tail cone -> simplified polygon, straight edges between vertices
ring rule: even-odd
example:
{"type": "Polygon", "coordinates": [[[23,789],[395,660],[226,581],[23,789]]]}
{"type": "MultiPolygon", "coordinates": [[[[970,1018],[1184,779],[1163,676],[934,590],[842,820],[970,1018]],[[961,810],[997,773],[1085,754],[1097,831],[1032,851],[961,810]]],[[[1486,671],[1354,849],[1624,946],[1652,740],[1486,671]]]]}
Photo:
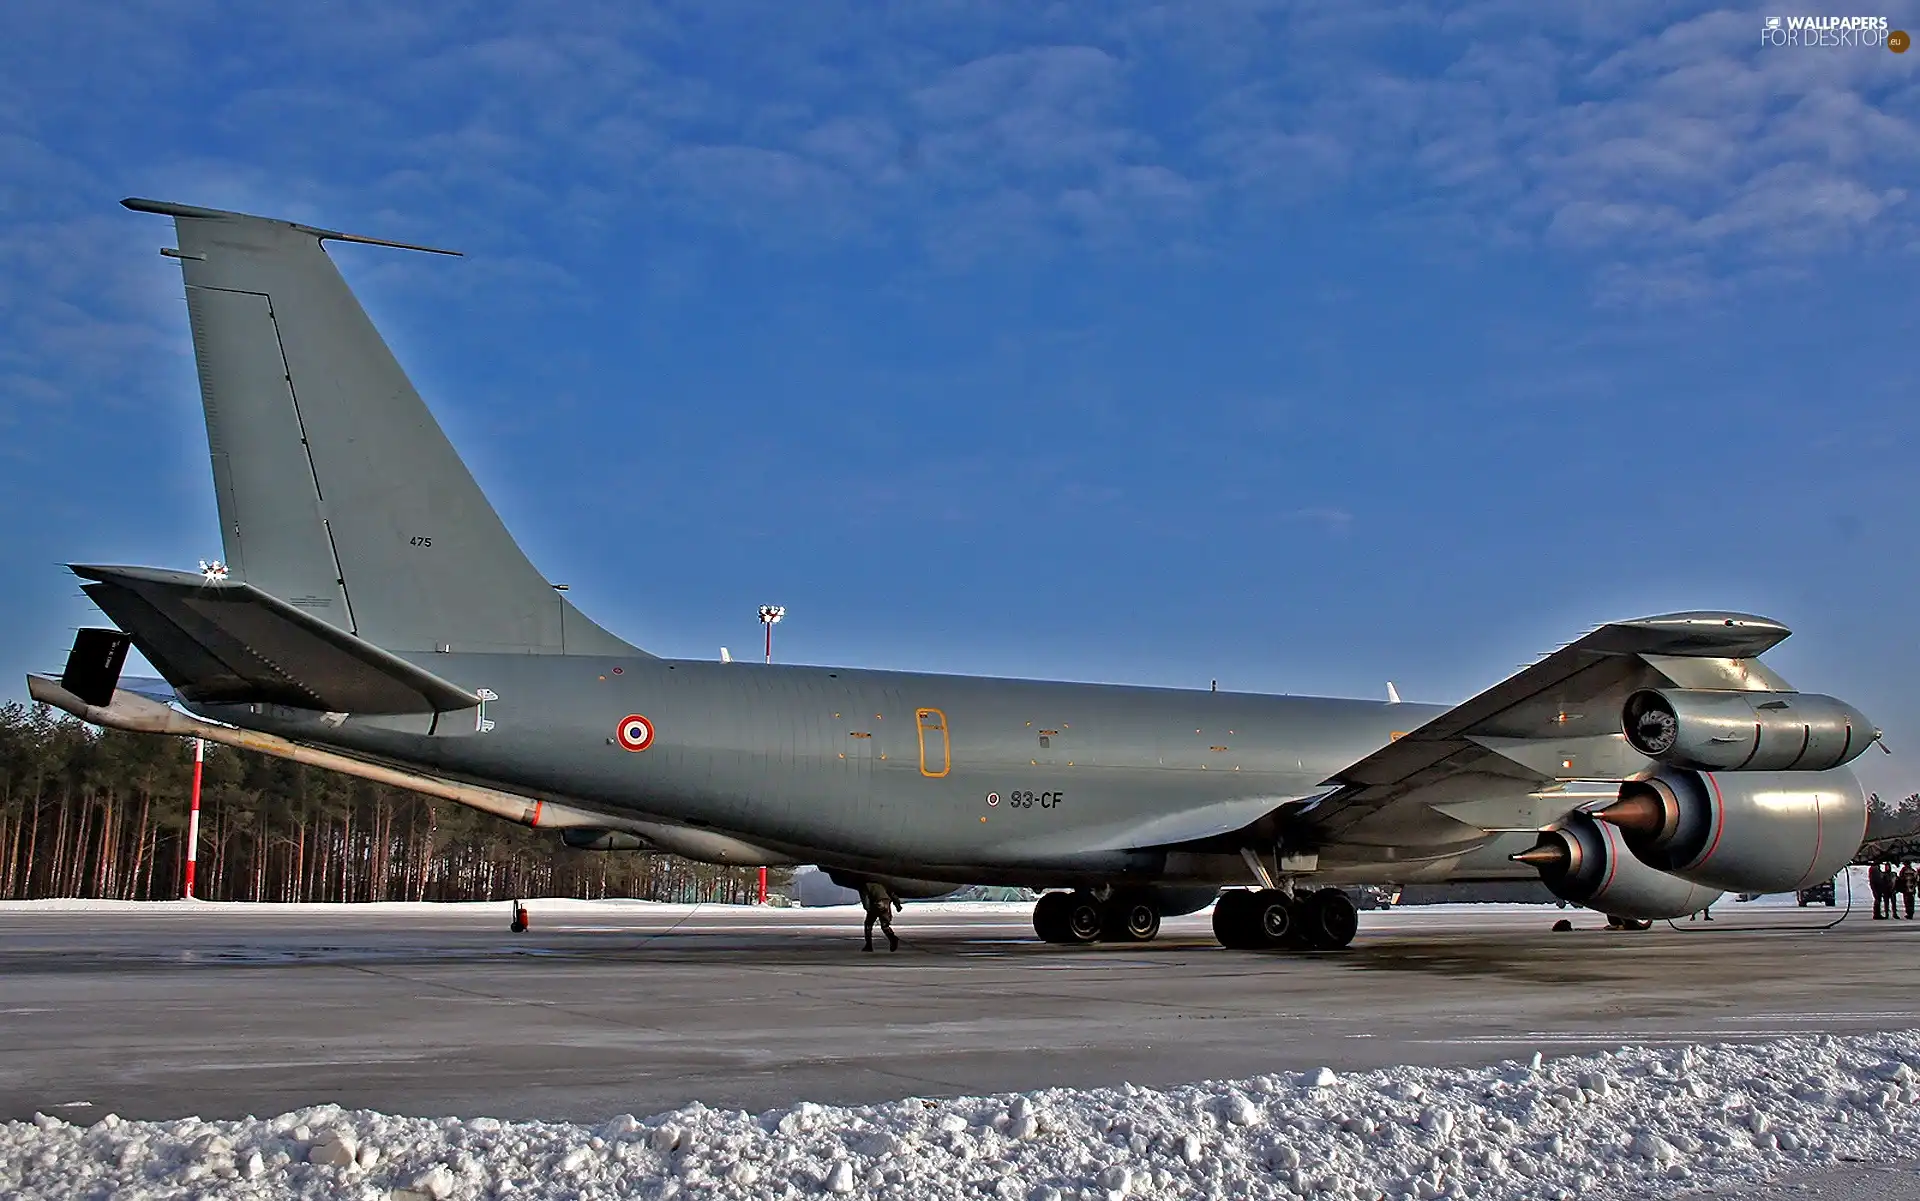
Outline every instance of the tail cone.
{"type": "Polygon", "coordinates": [[[1657,797],[1643,792],[1626,796],[1594,812],[1593,817],[1614,825],[1626,832],[1651,836],[1659,835],[1668,823],[1665,808],[1657,797]]]}
{"type": "Polygon", "coordinates": [[[1571,862],[1571,855],[1567,846],[1560,838],[1549,838],[1530,849],[1510,856],[1511,861],[1519,862],[1543,870],[1568,868],[1571,862]]]}

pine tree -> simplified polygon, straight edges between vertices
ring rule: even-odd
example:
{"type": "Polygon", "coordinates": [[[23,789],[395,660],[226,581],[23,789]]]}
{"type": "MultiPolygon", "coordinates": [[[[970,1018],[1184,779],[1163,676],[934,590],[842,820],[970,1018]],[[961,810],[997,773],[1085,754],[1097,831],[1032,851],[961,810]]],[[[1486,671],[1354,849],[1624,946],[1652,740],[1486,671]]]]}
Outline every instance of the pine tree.
{"type": "MultiPolygon", "coordinates": [[[[549,831],[528,830],[446,802],[282,760],[209,744],[203,774],[201,848],[196,892],[204,899],[230,901],[504,900],[517,896],[627,897],[675,901],[748,902],[756,895],[754,870],[713,867],[651,854],[570,851],[549,831]]],[[[144,900],[177,898],[182,888],[192,755],[190,741],[97,729],[54,715],[45,705],[0,704],[0,900],[73,895],[144,900]]]]}

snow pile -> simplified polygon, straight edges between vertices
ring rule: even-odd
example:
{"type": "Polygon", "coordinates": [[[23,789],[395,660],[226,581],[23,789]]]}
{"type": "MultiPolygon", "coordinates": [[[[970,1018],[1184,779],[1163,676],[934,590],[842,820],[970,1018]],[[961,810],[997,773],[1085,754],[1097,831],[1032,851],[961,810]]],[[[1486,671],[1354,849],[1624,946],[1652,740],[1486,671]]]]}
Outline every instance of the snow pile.
{"type": "Polygon", "coordinates": [[[1132,1086],[842,1108],[806,1103],[756,1116],[695,1105],[642,1121],[625,1115],[601,1126],[396,1117],[317,1106],[269,1120],[136,1122],[109,1117],[86,1129],[45,1117],[0,1126],[0,1195],[31,1201],[79,1196],[143,1199],[229,1196],[448,1201],[508,1195],[529,1198],[985,1197],[1042,1200],[1210,1195],[1258,1198],[1562,1198],[1665,1194],[1847,1158],[1897,1159],[1920,1132],[1920,1031],[1707,1048],[1629,1048],[1607,1054],[1470,1069],[1396,1068],[1344,1076],[1328,1070],[1157,1090],[1132,1086]]]}

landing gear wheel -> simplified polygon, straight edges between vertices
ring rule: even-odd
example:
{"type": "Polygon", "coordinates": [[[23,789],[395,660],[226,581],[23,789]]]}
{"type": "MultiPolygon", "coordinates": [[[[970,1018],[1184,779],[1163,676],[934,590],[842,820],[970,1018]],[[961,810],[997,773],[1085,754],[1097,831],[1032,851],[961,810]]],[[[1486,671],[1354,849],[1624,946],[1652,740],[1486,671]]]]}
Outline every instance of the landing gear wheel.
{"type": "Polygon", "coordinates": [[[1298,939],[1307,949],[1321,951],[1342,949],[1350,945],[1358,932],[1358,909],[1346,892],[1336,888],[1327,888],[1315,892],[1298,905],[1298,939]]]}
{"type": "Polygon", "coordinates": [[[1033,924],[1036,934],[1044,941],[1050,943],[1063,943],[1071,941],[1066,932],[1067,917],[1066,912],[1071,903],[1070,893],[1050,892],[1042,895],[1036,903],[1033,914],[1033,924]]]}
{"type": "Polygon", "coordinates": [[[1113,941],[1147,942],[1156,937],[1159,931],[1161,919],[1158,909],[1145,897],[1123,895],[1112,897],[1105,907],[1103,937],[1113,941]]]}
{"type": "Polygon", "coordinates": [[[1103,906],[1089,893],[1076,892],[1068,894],[1068,903],[1064,909],[1063,942],[1075,944],[1089,944],[1099,939],[1104,925],[1103,906]]]}
{"type": "Polygon", "coordinates": [[[1253,894],[1251,913],[1253,931],[1258,940],[1256,946],[1271,948],[1283,947],[1295,936],[1298,926],[1295,903],[1278,889],[1263,889],[1253,894]]]}
{"type": "Polygon", "coordinates": [[[1230,949],[1255,949],[1259,944],[1254,934],[1251,911],[1254,894],[1244,889],[1231,889],[1222,892],[1216,902],[1212,918],[1215,937],[1223,947],[1230,949]]]}
{"type": "Polygon", "coordinates": [[[1279,889],[1263,889],[1257,891],[1231,890],[1222,894],[1215,907],[1214,926],[1216,937],[1222,945],[1231,949],[1269,949],[1287,945],[1297,927],[1294,903],[1279,889]]]}
{"type": "Polygon", "coordinates": [[[516,900],[513,905],[513,914],[509,927],[510,931],[517,934],[525,932],[530,926],[529,912],[516,900]]]}

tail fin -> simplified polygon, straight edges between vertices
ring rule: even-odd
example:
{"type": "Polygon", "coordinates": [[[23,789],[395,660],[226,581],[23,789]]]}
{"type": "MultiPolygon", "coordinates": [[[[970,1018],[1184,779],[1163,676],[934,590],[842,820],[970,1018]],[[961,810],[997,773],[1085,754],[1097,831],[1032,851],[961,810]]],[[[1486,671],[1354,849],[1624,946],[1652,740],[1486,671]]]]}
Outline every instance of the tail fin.
{"type": "Polygon", "coordinates": [[[230,212],[131,198],[125,207],[174,218],[200,380],[226,559],[231,576],[386,650],[633,655],[635,649],[587,619],[540,575],[515,543],[322,247],[324,239],[413,247],[230,212]]]}

